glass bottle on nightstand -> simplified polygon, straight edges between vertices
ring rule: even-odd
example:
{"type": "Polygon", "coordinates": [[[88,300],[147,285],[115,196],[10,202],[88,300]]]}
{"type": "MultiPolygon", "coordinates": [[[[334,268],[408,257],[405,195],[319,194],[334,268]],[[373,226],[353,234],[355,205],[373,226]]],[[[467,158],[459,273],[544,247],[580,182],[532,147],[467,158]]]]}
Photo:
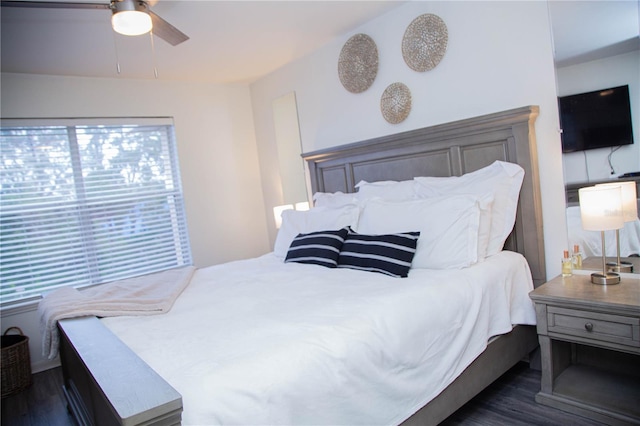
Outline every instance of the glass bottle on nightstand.
{"type": "Polygon", "coordinates": [[[572,275],[573,267],[573,261],[571,257],[569,256],[569,252],[568,250],[564,250],[564,255],[562,259],[562,276],[564,277],[568,277],[572,275]]]}
{"type": "Polygon", "coordinates": [[[582,269],[582,263],[583,259],[582,255],[580,251],[579,245],[575,244],[573,248],[572,258],[573,268],[574,269],[582,269]]]}

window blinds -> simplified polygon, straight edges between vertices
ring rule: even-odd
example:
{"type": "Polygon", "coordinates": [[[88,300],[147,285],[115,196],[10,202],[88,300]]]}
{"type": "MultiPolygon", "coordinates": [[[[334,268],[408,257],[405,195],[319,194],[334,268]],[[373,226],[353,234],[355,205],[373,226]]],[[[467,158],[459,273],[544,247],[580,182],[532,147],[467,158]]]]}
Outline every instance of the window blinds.
{"type": "Polygon", "coordinates": [[[173,125],[158,123],[156,119],[144,124],[113,124],[111,118],[108,124],[71,124],[55,125],[49,121],[46,126],[7,125],[3,121],[0,133],[0,303],[4,306],[38,299],[43,293],[62,286],[87,286],[191,264],[191,258],[173,129],[173,125]]]}

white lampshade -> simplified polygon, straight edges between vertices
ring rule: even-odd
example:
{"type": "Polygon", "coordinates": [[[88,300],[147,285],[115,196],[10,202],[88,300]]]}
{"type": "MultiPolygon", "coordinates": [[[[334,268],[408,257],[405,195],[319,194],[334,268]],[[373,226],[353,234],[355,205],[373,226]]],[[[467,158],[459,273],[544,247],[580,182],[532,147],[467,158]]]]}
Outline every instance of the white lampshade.
{"type": "Polygon", "coordinates": [[[276,224],[276,228],[280,228],[282,224],[282,212],[286,210],[290,210],[294,208],[295,207],[291,204],[286,204],[288,205],[283,205],[277,206],[273,208],[275,224],[276,224]]]}
{"type": "Polygon", "coordinates": [[[624,216],[622,206],[622,192],[619,185],[611,186],[603,186],[597,186],[587,187],[579,189],[579,198],[582,226],[585,230],[602,231],[619,229],[624,226],[624,216]]]}
{"type": "Polygon", "coordinates": [[[131,36],[135,36],[147,33],[152,29],[152,22],[151,17],[147,11],[145,3],[137,0],[119,0],[112,3],[113,11],[112,20],[112,26],[115,31],[121,34],[131,36]]]}
{"type": "Polygon", "coordinates": [[[638,217],[637,202],[636,183],[631,181],[626,181],[628,182],[611,183],[595,185],[598,187],[611,187],[618,186],[621,188],[622,206],[624,218],[624,222],[630,222],[635,221],[638,217]]]}

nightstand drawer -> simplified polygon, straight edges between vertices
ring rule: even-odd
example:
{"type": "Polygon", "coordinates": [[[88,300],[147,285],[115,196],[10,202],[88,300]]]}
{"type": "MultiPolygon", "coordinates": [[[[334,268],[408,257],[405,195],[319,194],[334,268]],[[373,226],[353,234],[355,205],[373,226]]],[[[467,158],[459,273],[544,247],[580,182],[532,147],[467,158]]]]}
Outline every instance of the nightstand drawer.
{"type": "Polygon", "coordinates": [[[640,347],[640,318],[615,315],[586,311],[561,308],[552,306],[548,306],[547,314],[548,318],[548,331],[551,333],[557,333],[586,339],[625,345],[635,347],[640,347]]]}

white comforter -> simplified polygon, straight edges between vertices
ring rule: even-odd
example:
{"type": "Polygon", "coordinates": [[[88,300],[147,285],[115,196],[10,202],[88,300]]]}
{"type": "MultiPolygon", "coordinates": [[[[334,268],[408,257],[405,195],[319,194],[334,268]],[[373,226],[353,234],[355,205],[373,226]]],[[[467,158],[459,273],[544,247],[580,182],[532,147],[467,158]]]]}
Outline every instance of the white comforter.
{"type": "Polygon", "coordinates": [[[297,264],[285,264],[271,254],[254,259],[229,263],[198,270],[169,313],[150,317],[127,317],[105,318],[103,322],[165,379],[182,394],[184,407],[183,425],[235,424],[333,424],[396,424],[407,418],[451,383],[485,348],[490,337],[510,331],[513,324],[535,324],[535,312],[527,293],[533,288],[529,269],[522,255],[505,251],[465,270],[412,270],[405,280],[374,273],[297,264]]]}

